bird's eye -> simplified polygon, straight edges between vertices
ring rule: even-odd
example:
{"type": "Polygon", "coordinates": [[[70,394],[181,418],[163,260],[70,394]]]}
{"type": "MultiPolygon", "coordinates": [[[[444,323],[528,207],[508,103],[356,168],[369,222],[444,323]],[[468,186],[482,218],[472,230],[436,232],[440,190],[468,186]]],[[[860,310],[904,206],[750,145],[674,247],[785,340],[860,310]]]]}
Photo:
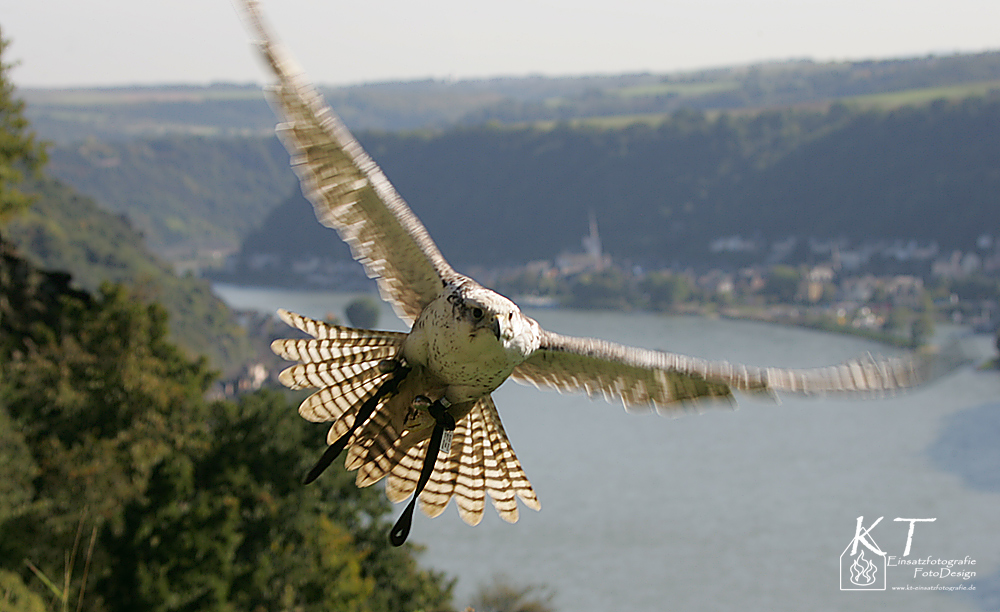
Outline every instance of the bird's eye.
{"type": "Polygon", "coordinates": [[[479,320],[483,318],[484,314],[483,308],[475,307],[472,310],[472,314],[474,318],[474,319],[479,320]]]}

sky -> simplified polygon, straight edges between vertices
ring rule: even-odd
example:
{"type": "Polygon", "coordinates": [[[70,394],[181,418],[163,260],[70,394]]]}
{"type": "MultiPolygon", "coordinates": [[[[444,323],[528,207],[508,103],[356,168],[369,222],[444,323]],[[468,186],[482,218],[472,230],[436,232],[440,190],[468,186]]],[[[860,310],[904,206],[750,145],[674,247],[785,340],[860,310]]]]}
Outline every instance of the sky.
{"type": "MultiPolygon", "coordinates": [[[[260,0],[264,12],[277,36],[289,47],[315,83],[336,85],[431,78],[456,79],[504,76],[613,74],[645,72],[675,72],[787,59],[840,60],[875,59],[1000,49],[1000,0],[574,0],[507,0],[503,2],[471,2],[467,0],[373,0],[347,3],[334,0],[260,0]]],[[[262,83],[267,80],[231,0],[0,0],[0,33],[12,42],[3,59],[20,63],[10,72],[18,88],[227,82],[262,83]]]]}

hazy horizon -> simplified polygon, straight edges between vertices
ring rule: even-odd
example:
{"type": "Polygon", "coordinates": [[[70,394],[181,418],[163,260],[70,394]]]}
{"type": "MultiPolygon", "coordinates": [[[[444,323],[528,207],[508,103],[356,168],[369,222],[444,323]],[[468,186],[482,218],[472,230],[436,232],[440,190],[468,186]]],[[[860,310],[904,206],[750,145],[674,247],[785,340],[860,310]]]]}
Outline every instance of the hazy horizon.
{"type": "MultiPolygon", "coordinates": [[[[315,82],[333,86],[424,80],[467,80],[539,76],[552,77],[684,72],[806,59],[818,62],[892,59],[1000,50],[1000,3],[993,0],[910,1],[890,0],[844,0],[837,3],[764,0],[751,4],[734,0],[675,5],[639,0],[626,0],[613,4],[582,0],[568,9],[555,0],[516,0],[500,6],[471,5],[457,0],[440,0],[432,5],[389,0],[378,6],[368,5],[265,0],[261,7],[279,38],[285,42],[315,82]]],[[[227,0],[153,0],[143,3],[109,0],[83,4],[62,0],[30,3],[0,0],[1,35],[12,42],[4,59],[18,63],[11,72],[18,88],[94,88],[164,85],[252,84],[268,80],[232,3],[227,0]]]]}
{"type": "MultiPolygon", "coordinates": [[[[815,60],[811,58],[792,58],[768,60],[743,64],[725,65],[667,71],[637,71],[567,74],[503,74],[465,77],[461,78],[433,77],[394,78],[346,83],[335,83],[315,82],[318,87],[342,88],[415,83],[428,81],[454,83],[479,82],[541,78],[547,79],[610,78],[642,74],[669,75],[675,76],[714,71],[747,69],[759,66],[789,64],[801,62],[812,62],[816,64],[876,61],[903,61],[928,57],[943,57],[1000,52],[1000,47],[978,51],[930,53],[876,58],[844,60],[815,60]]],[[[256,81],[215,80],[208,82],[188,82],[178,81],[93,84],[24,86],[16,84],[19,90],[97,90],[175,88],[207,88],[215,86],[232,87],[263,88],[268,84],[263,79],[256,81]]]]}

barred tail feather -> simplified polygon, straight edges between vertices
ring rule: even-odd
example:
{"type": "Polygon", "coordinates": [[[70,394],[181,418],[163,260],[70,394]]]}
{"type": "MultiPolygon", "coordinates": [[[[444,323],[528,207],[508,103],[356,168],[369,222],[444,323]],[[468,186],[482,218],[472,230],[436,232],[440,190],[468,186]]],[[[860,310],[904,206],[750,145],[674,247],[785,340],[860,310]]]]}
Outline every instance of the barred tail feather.
{"type": "Polygon", "coordinates": [[[481,522],[484,504],[484,480],[482,476],[482,454],[471,433],[471,429],[477,425],[477,419],[467,417],[459,420],[454,430],[450,453],[439,455],[433,473],[420,498],[421,510],[430,517],[435,517],[444,511],[451,498],[455,498],[460,516],[467,524],[475,525],[481,522]]]}
{"type": "Polygon", "coordinates": [[[386,496],[392,503],[399,503],[408,498],[415,490],[421,470],[423,458],[426,454],[429,439],[425,438],[418,443],[410,446],[403,452],[399,454],[398,459],[388,475],[386,486],[386,496]]]}
{"type": "MultiPolygon", "coordinates": [[[[451,499],[455,498],[459,514],[467,524],[476,525],[482,520],[486,495],[489,494],[500,516],[507,522],[516,522],[518,517],[517,498],[521,497],[527,506],[536,509],[540,507],[501,426],[494,422],[495,408],[490,397],[478,401],[468,415],[456,424],[450,453],[439,454],[431,477],[420,496],[420,508],[428,516],[435,517],[443,512],[451,499]]],[[[388,456],[394,455],[393,465],[387,479],[386,496],[394,503],[404,501],[414,492],[427,451],[428,439],[424,438],[417,443],[402,439],[388,456]]]]}
{"type": "MultiPolygon", "coordinates": [[[[433,518],[443,513],[451,499],[455,496],[460,516],[470,525],[478,524],[482,517],[484,492],[481,478],[476,478],[477,469],[475,462],[478,455],[474,441],[469,435],[469,419],[463,418],[456,424],[449,453],[439,453],[431,476],[420,496],[420,507],[424,514],[433,518]]],[[[409,444],[404,441],[396,448],[398,459],[387,477],[386,493],[391,502],[397,503],[409,497],[415,490],[428,449],[429,439],[425,438],[417,444],[409,444]]]]}
{"type": "MultiPolygon", "coordinates": [[[[483,452],[482,448],[477,442],[477,431],[482,429],[482,420],[470,417],[462,420],[463,434],[460,438],[456,430],[456,439],[452,444],[457,444],[453,449],[453,453],[457,458],[458,463],[456,478],[454,484],[454,492],[460,517],[469,525],[476,525],[482,520],[485,503],[485,473],[483,452]]],[[[473,413],[478,409],[474,408],[473,413]]]]}
{"type": "Polygon", "coordinates": [[[439,452],[433,471],[420,496],[420,509],[426,515],[433,518],[443,513],[454,494],[456,481],[460,464],[459,459],[462,448],[461,440],[465,434],[463,425],[457,424],[453,434],[452,445],[448,453],[439,452]]]}
{"type": "Polygon", "coordinates": [[[525,474],[504,430],[499,415],[491,398],[487,397],[482,404],[482,416],[485,427],[484,451],[487,474],[487,489],[499,514],[506,521],[512,523],[518,521],[518,511],[515,496],[520,498],[525,505],[534,510],[540,510],[541,506],[528,479],[525,474]],[[490,472],[494,475],[491,483],[490,472]]]}
{"type": "Polygon", "coordinates": [[[481,427],[478,432],[479,445],[483,449],[484,461],[484,472],[485,480],[484,485],[494,507],[502,519],[511,523],[516,522],[518,518],[518,512],[516,496],[507,473],[506,463],[499,459],[497,453],[493,446],[486,420],[480,414],[481,427]]]}
{"type": "Polygon", "coordinates": [[[349,452],[345,465],[348,470],[358,470],[356,481],[357,486],[366,487],[374,484],[386,476],[396,463],[396,458],[401,444],[409,444],[414,438],[411,431],[399,432],[392,421],[392,415],[386,410],[387,406],[384,402],[372,416],[355,434],[355,440],[349,452]]]}

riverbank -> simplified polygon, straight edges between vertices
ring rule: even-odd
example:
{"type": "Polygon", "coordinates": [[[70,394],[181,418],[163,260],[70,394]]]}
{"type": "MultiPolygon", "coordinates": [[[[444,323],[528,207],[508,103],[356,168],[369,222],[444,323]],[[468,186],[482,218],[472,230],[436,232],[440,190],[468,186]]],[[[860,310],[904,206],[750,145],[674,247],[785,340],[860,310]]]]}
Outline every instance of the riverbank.
{"type": "MultiPolygon", "coordinates": [[[[799,307],[777,305],[764,308],[756,307],[728,307],[720,310],[717,316],[738,320],[747,320],[799,327],[821,331],[852,336],[899,348],[918,348],[912,339],[899,334],[853,324],[846,321],[840,322],[823,313],[813,313],[799,307]]],[[[699,314],[706,316],[712,316],[710,311],[699,314]]]]}

